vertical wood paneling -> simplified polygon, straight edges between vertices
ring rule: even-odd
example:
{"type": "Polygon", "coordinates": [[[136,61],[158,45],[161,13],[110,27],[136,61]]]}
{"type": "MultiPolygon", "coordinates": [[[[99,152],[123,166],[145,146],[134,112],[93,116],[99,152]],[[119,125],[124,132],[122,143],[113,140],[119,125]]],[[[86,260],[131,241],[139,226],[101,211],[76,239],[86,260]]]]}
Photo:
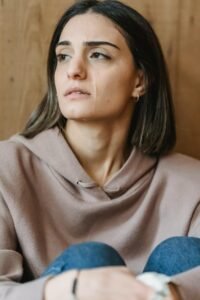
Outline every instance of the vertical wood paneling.
{"type": "Polygon", "coordinates": [[[178,82],[176,96],[177,128],[178,136],[177,148],[180,152],[183,148],[184,152],[200,158],[200,2],[197,0],[185,1],[181,2],[180,21],[179,55],[178,68],[178,82]]]}
{"type": "MultiPolygon", "coordinates": [[[[6,138],[18,131],[22,128],[29,114],[41,99],[46,89],[46,62],[48,45],[54,27],[58,18],[67,6],[73,2],[68,0],[0,0],[0,113],[0,139],[6,138]]],[[[178,141],[177,148],[180,151],[194,156],[200,158],[200,102],[199,98],[200,90],[200,70],[199,66],[200,40],[200,1],[196,0],[145,0],[141,1],[137,0],[124,0],[124,2],[130,5],[147,17],[157,33],[160,39],[168,65],[174,95],[177,120],[178,141]]]]}
{"type": "Polygon", "coordinates": [[[163,49],[166,60],[170,73],[171,82],[173,89],[174,93],[176,92],[176,88],[178,61],[177,57],[178,57],[179,42],[180,22],[180,0],[169,1],[161,0],[163,1],[157,0],[152,0],[150,1],[146,0],[140,1],[134,0],[130,1],[130,0],[125,2],[130,5],[137,10],[146,17],[156,32],[159,38],[161,45],[163,49]]]}

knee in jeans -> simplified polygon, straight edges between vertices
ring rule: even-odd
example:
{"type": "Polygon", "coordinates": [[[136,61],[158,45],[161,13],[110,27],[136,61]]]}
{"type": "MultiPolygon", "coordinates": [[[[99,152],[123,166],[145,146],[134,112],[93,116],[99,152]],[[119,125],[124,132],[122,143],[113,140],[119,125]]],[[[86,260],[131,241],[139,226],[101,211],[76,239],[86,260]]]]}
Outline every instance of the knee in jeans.
{"type": "Polygon", "coordinates": [[[172,237],[165,240],[158,245],[153,251],[150,256],[144,269],[145,272],[152,271],[162,273],[169,275],[174,275],[188,270],[199,265],[200,265],[200,239],[193,237],[186,237],[172,237]]]}
{"type": "Polygon", "coordinates": [[[96,242],[90,241],[92,242],[86,242],[72,245],[65,249],[49,266],[42,275],[58,274],[71,269],[87,269],[100,267],[107,266],[114,266],[125,265],[124,261],[120,255],[115,249],[108,245],[104,243],[100,242],[96,242]]]}

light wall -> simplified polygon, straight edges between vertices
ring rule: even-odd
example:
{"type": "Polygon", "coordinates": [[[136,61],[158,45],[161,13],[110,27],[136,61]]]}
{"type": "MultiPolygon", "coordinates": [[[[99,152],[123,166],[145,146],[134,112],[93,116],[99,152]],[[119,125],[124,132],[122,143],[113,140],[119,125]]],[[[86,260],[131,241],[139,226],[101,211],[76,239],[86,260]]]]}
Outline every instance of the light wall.
{"type": "MultiPolygon", "coordinates": [[[[0,139],[4,139],[22,129],[30,113],[39,102],[46,90],[46,71],[45,67],[48,47],[51,35],[57,20],[62,13],[72,1],[64,0],[0,0],[0,7],[0,118],[0,139]]],[[[195,157],[200,158],[200,38],[200,0],[128,0],[124,2],[130,5],[146,16],[152,25],[160,39],[168,65],[173,91],[177,123],[178,140],[176,149],[181,152],[195,157]]]]}

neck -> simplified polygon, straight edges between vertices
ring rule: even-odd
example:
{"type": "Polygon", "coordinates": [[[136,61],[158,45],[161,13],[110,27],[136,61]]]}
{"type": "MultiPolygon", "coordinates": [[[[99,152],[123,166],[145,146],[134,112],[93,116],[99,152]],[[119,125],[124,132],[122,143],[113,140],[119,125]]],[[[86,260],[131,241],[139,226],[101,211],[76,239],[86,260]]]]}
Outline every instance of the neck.
{"type": "Polygon", "coordinates": [[[65,132],[66,138],[70,146],[74,152],[80,162],[86,171],[89,175],[98,185],[103,186],[121,167],[124,163],[128,156],[129,152],[126,146],[128,127],[130,126],[123,126],[115,124],[93,122],[88,123],[88,122],[68,120],[65,132]]]}

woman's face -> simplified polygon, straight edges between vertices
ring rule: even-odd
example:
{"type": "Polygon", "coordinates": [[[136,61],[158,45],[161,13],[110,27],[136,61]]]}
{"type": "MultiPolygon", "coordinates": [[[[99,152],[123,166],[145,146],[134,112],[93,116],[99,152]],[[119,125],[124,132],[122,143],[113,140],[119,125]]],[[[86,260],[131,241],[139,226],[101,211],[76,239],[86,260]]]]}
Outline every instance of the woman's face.
{"type": "Polygon", "coordinates": [[[140,80],[139,73],[134,63],[132,55],[124,38],[115,24],[107,18],[99,14],[91,13],[82,14],[74,17],[67,23],[62,32],[56,48],[57,64],[55,75],[55,83],[59,105],[62,114],[68,119],[74,120],[95,121],[101,121],[117,119],[128,116],[131,117],[134,105],[134,101],[133,97],[137,97],[137,91],[140,80]]]}

